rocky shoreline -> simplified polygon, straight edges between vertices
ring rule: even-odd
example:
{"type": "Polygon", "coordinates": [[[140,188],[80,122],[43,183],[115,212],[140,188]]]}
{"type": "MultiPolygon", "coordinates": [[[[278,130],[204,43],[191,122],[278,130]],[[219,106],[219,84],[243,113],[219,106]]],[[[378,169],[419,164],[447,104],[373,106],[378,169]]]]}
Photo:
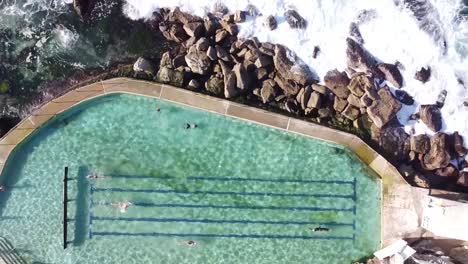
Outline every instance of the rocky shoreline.
{"type": "MultiPolygon", "coordinates": [[[[287,47],[270,43],[262,43],[255,38],[249,39],[238,38],[238,23],[244,22],[247,16],[257,16],[260,12],[253,6],[231,13],[223,5],[216,5],[211,13],[202,18],[185,13],[178,8],[173,10],[161,9],[155,13],[150,23],[169,41],[174,43],[171,50],[163,54],[159,62],[141,58],[133,65],[134,77],[172,85],[283,113],[356,134],[368,142],[398,167],[409,183],[426,188],[436,188],[462,192],[468,192],[468,163],[462,137],[458,133],[446,134],[438,131],[442,128],[440,109],[444,104],[446,92],[432,105],[424,105],[411,117],[420,120],[436,133],[433,137],[426,135],[409,135],[395,117],[403,104],[412,105],[415,100],[404,91],[399,89],[405,84],[399,68],[403,66],[399,63],[381,63],[362,46],[363,40],[359,32],[359,24],[350,24],[350,35],[347,39],[347,68],[344,73],[332,68],[322,80],[287,47]]],[[[289,10],[283,15],[291,28],[298,29],[307,27],[307,21],[295,10],[289,10]]],[[[430,67],[422,67],[414,77],[424,83],[430,78],[430,67]]],[[[266,16],[264,26],[274,31],[278,23],[273,16],[266,16]]],[[[320,56],[320,47],[315,47],[316,55],[320,56]]],[[[362,21],[370,17],[363,15],[362,21]]]]}

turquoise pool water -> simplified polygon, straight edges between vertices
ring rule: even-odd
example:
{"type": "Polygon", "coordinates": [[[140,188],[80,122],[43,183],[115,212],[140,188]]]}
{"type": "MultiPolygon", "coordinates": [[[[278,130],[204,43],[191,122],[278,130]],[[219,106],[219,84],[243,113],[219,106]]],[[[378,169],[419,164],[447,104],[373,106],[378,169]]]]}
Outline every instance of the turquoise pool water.
{"type": "Polygon", "coordinates": [[[23,143],[11,156],[2,175],[2,180],[9,192],[0,193],[0,235],[6,237],[28,262],[49,263],[248,263],[294,263],[335,264],[348,263],[369,255],[380,246],[380,185],[348,150],[300,136],[153,99],[128,95],[112,95],[87,102],[54,119],[23,143]],[[62,247],[62,179],[65,166],[69,167],[68,237],[69,245],[65,251],[62,247]],[[110,204],[119,202],[133,203],[124,214],[110,204]],[[88,180],[85,176],[94,172],[104,175],[104,179],[88,180]],[[309,229],[319,226],[329,228],[329,232],[313,232],[309,229]],[[180,245],[189,239],[197,242],[195,247],[180,245]],[[196,123],[198,128],[184,130],[185,123],[196,123]]]}

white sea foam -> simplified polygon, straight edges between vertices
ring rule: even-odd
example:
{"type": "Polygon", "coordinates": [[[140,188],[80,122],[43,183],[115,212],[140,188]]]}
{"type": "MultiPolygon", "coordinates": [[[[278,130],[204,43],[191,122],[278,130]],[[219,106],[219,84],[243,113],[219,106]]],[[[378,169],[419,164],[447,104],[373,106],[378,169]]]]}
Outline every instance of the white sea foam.
{"type": "MultiPolygon", "coordinates": [[[[364,9],[376,9],[378,16],[360,27],[366,48],[379,59],[392,64],[398,59],[406,68],[402,73],[406,82],[403,89],[415,98],[416,103],[413,107],[406,106],[397,114],[401,122],[409,132],[413,127],[417,134],[424,133],[433,134],[422,122],[407,121],[410,114],[414,113],[420,104],[432,104],[436,102],[438,94],[445,88],[448,92],[446,102],[442,110],[444,125],[442,131],[448,132],[459,131],[468,142],[468,107],[463,106],[463,102],[468,100],[468,89],[459,84],[456,78],[463,79],[468,87],[468,24],[455,21],[460,4],[460,0],[443,0],[431,1],[438,11],[447,41],[448,49],[447,54],[443,56],[440,49],[426,32],[420,30],[415,19],[408,10],[396,6],[393,0],[317,0],[313,1],[293,0],[244,0],[230,1],[224,0],[224,4],[232,11],[245,9],[248,4],[254,4],[264,15],[254,18],[250,17],[246,22],[241,24],[240,36],[245,37],[257,36],[259,40],[282,44],[290,48],[322,78],[328,70],[336,68],[343,71],[346,66],[346,38],[349,34],[349,24],[356,19],[357,14],[364,9]],[[289,8],[294,8],[309,21],[307,30],[293,30],[284,20],[283,14],[289,8]],[[429,82],[423,84],[413,78],[416,71],[428,64],[432,69],[432,76],[429,82]],[[270,31],[261,25],[267,15],[275,15],[279,24],[276,30],[270,31]],[[312,59],[313,50],[316,45],[320,47],[321,52],[317,59],[312,59]]],[[[211,9],[216,0],[126,0],[124,11],[128,17],[133,19],[150,18],[154,10],[161,7],[174,7],[179,6],[182,10],[201,16],[211,9]]]]}

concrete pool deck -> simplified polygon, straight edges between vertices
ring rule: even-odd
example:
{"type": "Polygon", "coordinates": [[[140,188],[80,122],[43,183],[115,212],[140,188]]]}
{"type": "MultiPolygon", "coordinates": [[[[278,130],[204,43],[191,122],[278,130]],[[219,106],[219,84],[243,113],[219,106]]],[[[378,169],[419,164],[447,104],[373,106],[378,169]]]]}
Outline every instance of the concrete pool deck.
{"type": "MultiPolygon", "coordinates": [[[[53,117],[82,102],[98,97],[115,93],[127,93],[156,98],[174,103],[180,104],[270,127],[302,135],[323,141],[344,146],[352,151],[371,169],[370,173],[377,174],[381,181],[382,198],[381,215],[381,244],[385,246],[400,238],[419,237],[423,234],[423,224],[428,227],[434,217],[423,212],[429,200],[429,190],[409,186],[395,167],[357,136],[294,118],[225,100],[166,85],[124,78],[117,78],[96,83],[75,89],[55,99],[39,108],[30,116],[21,121],[18,125],[0,140],[0,173],[10,154],[18,144],[53,117]]],[[[453,214],[462,214],[464,210],[453,210],[453,214]]],[[[452,232],[443,232],[449,238],[452,232]]],[[[468,230],[466,234],[462,234],[468,241],[468,230]]],[[[437,222],[445,220],[438,217],[437,222]]]]}

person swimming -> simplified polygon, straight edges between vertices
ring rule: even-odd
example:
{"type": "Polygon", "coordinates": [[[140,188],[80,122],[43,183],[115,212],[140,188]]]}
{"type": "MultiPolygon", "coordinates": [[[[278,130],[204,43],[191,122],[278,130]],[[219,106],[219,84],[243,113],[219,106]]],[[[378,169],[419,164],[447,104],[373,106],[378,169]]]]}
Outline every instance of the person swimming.
{"type": "Polygon", "coordinates": [[[193,129],[198,127],[198,125],[196,124],[192,124],[186,123],[184,127],[186,130],[189,129],[193,129]]]}
{"type": "Polygon", "coordinates": [[[330,229],[325,227],[316,227],[314,228],[309,228],[314,232],[326,232],[330,231],[330,229]]]}
{"type": "Polygon", "coordinates": [[[159,112],[157,113],[161,112],[161,108],[157,107],[159,108],[156,108],[156,112],[159,112]]]}
{"type": "Polygon", "coordinates": [[[119,208],[121,213],[126,213],[128,209],[132,203],[128,202],[121,202],[117,203],[111,203],[111,205],[117,208],[119,208]]]}
{"type": "Polygon", "coordinates": [[[1,185],[0,188],[0,192],[6,192],[7,189],[6,188],[4,185],[1,185]]]}
{"type": "Polygon", "coordinates": [[[102,179],[106,178],[105,176],[101,176],[96,173],[92,173],[92,174],[86,176],[87,179],[92,180],[102,179]]]}
{"type": "Polygon", "coordinates": [[[187,241],[183,241],[179,243],[179,245],[192,247],[196,246],[197,243],[195,241],[191,240],[187,241]]]}

